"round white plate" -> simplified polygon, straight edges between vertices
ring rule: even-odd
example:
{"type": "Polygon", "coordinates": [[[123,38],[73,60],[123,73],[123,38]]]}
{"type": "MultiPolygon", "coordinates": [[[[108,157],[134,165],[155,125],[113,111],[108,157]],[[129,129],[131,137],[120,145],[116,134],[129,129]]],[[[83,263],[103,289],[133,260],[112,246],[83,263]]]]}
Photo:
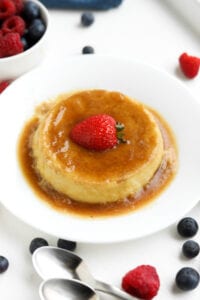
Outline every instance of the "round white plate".
{"type": "Polygon", "coordinates": [[[74,57],[50,66],[42,66],[16,80],[0,97],[0,127],[1,145],[0,150],[1,184],[0,200],[11,212],[26,222],[43,231],[61,238],[92,243],[107,243],[128,240],[144,236],[164,228],[176,221],[194,206],[200,198],[199,176],[200,172],[200,106],[186,89],[183,84],[171,76],[159,70],[140,62],[123,59],[91,55],[74,57]],[[59,94],[79,89],[93,89],[93,88],[119,91],[139,100],[155,109],[168,121],[176,136],[179,152],[179,167],[177,175],[169,187],[156,199],[148,205],[130,214],[115,217],[86,219],[58,212],[42,201],[36,196],[22,174],[18,164],[16,149],[18,137],[26,120],[32,115],[35,106],[41,102],[59,94]]]}

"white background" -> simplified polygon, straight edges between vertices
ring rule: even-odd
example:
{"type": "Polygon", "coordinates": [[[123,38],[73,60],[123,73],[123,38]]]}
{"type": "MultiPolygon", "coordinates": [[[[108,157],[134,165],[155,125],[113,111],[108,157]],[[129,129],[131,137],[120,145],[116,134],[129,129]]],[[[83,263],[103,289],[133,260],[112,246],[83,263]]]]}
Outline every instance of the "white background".
{"type": "MultiPolygon", "coordinates": [[[[94,12],[95,22],[90,28],[81,28],[80,23],[81,11],[50,11],[51,21],[51,37],[48,56],[43,64],[49,64],[56,57],[66,57],[73,55],[80,54],[83,46],[88,45],[93,46],[97,54],[114,54],[141,60],[161,68],[176,77],[188,87],[194,96],[200,99],[200,75],[193,80],[186,80],[180,73],[178,67],[178,57],[183,52],[187,52],[192,55],[200,56],[199,47],[199,29],[195,30],[190,21],[179,15],[170,4],[173,1],[151,0],[125,0],[119,8],[105,12],[94,12]]],[[[175,300],[179,299],[188,300],[199,300],[200,286],[195,290],[190,292],[182,292],[177,289],[174,284],[175,275],[179,269],[185,266],[190,266],[195,268],[200,272],[199,256],[191,261],[181,256],[181,249],[184,239],[177,236],[176,223],[163,231],[136,241],[105,245],[78,244],[76,252],[84,258],[96,278],[120,286],[122,276],[129,270],[141,264],[149,264],[156,267],[161,281],[160,291],[155,299],[162,300],[175,300]]],[[[57,237],[53,237],[40,232],[30,227],[11,215],[5,208],[0,205],[0,255],[4,255],[9,259],[10,265],[6,273],[0,275],[0,300],[39,300],[38,287],[41,281],[33,269],[28,247],[32,239],[39,236],[47,239],[51,245],[56,245],[57,237]]],[[[192,216],[200,222],[200,203],[186,216],[192,216]]],[[[200,232],[193,238],[200,243],[200,232]]],[[[114,299],[106,296],[101,299],[114,299]]],[[[3,174],[1,174],[2,181],[3,183],[3,174]]]]}

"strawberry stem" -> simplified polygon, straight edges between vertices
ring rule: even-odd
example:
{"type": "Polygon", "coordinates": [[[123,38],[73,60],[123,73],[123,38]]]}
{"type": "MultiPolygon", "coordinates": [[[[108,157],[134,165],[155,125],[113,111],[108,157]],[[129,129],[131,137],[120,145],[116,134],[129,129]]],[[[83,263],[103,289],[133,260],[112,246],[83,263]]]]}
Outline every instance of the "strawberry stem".
{"type": "Polygon", "coordinates": [[[116,123],[116,127],[115,125],[117,132],[117,137],[119,145],[121,143],[127,143],[127,141],[128,140],[124,139],[124,133],[123,131],[125,127],[123,123],[117,122],[116,123]]]}
{"type": "Polygon", "coordinates": [[[118,132],[122,131],[125,127],[123,123],[117,122],[116,121],[116,126],[117,132],[118,132]]]}

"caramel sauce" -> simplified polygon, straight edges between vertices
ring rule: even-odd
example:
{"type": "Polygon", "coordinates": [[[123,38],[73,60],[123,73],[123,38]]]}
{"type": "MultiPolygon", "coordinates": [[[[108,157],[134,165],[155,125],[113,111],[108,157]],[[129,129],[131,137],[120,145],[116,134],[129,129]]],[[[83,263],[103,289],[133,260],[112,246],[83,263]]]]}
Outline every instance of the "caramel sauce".
{"type": "Polygon", "coordinates": [[[45,146],[48,152],[56,155],[56,159],[63,169],[68,168],[75,168],[75,172],[85,180],[100,181],[104,181],[108,179],[113,180],[126,176],[134,170],[139,168],[148,161],[156,144],[156,140],[153,133],[154,123],[150,123],[148,114],[145,111],[142,103],[136,103],[123,94],[116,92],[109,92],[101,90],[92,90],[79,92],[66,97],[66,95],[60,96],[56,99],[57,104],[53,105],[53,109],[48,116],[48,120],[43,125],[43,132],[45,132],[45,146]],[[124,135],[129,142],[126,144],[120,144],[109,151],[89,151],[79,146],[71,141],[69,134],[74,125],[87,118],[98,113],[111,115],[118,122],[125,124],[124,135]]]}
{"type": "MultiPolygon", "coordinates": [[[[168,125],[159,114],[150,108],[148,108],[154,116],[158,125],[159,125],[163,138],[164,144],[164,156],[161,165],[149,183],[139,192],[135,195],[112,203],[94,204],[81,203],[70,198],[63,194],[59,193],[53,189],[46,183],[43,180],[34,168],[34,161],[30,143],[32,135],[38,127],[39,119],[38,117],[34,117],[26,123],[19,140],[18,149],[18,154],[20,166],[25,177],[37,196],[42,200],[51,205],[55,209],[60,211],[63,213],[70,213],[84,217],[102,217],[120,215],[129,213],[144,206],[152,201],[168,186],[173,179],[176,173],[178,161],[176,143],[172,131],[168,125]]],[[[42,109],[48,111],[48,105],[43,104],[42,109]]],[[[125,112],[125,116],[119,121],[124,122],[128,115],[125,112]]],[[[75,101],[71,101],[70,105],[74,105],[75,101]]],[[[103,113],[106,113],[106,109],[104,105],[103,113]]],[[[75,122],[78,121],[76,113],[76,118],[75,122]]],[[[123,165],[125,165],[124,158],[123,159],[123,165]]],[[[51,130],[55,130],[55,128],[51,128],[51,130]]],[[[102,163],[104,158],[103,157],[100,166],[102,163]]],[[[82,149],[79,151],[86,151],[82,149]]],[[[113,92],[113,98],[115,95],[113,92]]],[[[143,129],[144,137],[145,134],[143,129]]]]}

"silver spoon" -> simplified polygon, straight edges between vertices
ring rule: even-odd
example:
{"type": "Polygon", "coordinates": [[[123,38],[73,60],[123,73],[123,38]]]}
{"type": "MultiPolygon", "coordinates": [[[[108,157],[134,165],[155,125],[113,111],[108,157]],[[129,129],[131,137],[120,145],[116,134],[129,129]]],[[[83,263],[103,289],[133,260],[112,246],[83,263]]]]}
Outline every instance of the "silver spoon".
{"type": "Polygon", "coordinates": [[[39,293],[41,300],[78,300],[76,299],[83,300],[98,300],[99,298],[96,293],[92,288],[85,284],[79,281],[59,278],[53,278],[42,282],[39,289],[39,293]]]}
{"type": "Polygon", "coordinates": [[[59,278],[77,279],[86,283],[96,290],[112,295],[119,299],[128,300],[138,299],[133,297],[125,292],[118,288],[103,282],[94,279],[87,266],[84,262],[81,257],[70,251],[55,247],[45,246],[35,250],[32,256],[32,259],[34,267],[37,272],[42,279],[59,278]]]}

